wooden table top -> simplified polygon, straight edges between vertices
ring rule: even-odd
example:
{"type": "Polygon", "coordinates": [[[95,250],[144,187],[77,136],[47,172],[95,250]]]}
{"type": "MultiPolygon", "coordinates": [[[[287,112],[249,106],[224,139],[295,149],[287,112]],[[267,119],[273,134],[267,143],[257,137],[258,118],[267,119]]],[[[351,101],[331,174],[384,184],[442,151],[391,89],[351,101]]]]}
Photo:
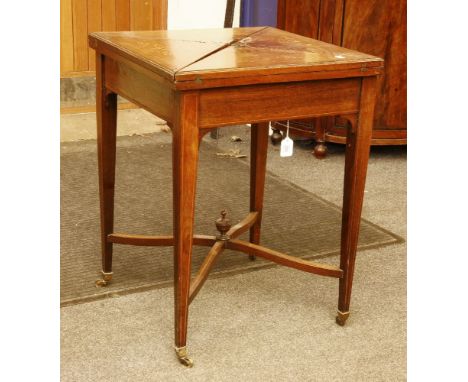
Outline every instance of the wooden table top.
{"type": "Polygon", "coordinates": [[[205,87],[203,83],[215,82],[224,86],[239,79],[245,84],[262,82],[277,82],[281,76],[280,82],[303,79],[312,73],[323,72],[339,72],[338,77],[356,76],[356,70],[364,73],[370,71],[369,75],[374,74],[383,67],[383,59],[270,27],[254,27],[250,28],[154,31],[110,32],[94,32],[89,35],[90,46],[105,54],[118,55],[139,65],[176,84],[183,84],[185,88],[205,87]]]}

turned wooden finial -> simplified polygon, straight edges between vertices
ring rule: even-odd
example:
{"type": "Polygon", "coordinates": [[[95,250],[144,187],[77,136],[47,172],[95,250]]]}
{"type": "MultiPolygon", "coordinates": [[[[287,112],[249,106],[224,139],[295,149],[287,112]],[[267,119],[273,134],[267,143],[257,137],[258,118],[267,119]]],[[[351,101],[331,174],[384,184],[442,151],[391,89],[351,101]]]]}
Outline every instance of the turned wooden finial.
{"type": "Polygon", "coordinates": [[[229,236],[225,235],[229,230],[231,228],[231,224],[230,219],[226,219],[227,212],[224,208],[221,212],[221,217],[217,219],[215,223],[217,229],[220,233],[217,238],[219,240],[229,240],[229,236]]]}

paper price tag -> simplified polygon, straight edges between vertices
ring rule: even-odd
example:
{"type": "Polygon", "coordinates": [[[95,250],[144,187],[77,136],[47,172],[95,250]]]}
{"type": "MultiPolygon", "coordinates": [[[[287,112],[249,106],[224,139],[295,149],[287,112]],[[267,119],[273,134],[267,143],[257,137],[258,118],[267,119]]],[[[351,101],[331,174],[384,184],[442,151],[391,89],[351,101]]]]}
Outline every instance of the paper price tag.
{"type": "Polygon", "coordinates": [[[293,140],[289,138],[289,129],[290,125],[288,119],[287,123],[287,127],[286,136],[281,142],[280,151],[280,157],[288,157],[293,155],[293,144],[294,144],[293,140]]]}
{"type": "Polygon", "coordinates": [[[281,141],[280,152],[280,157],[288,157],[293,155],[293,147],[294,141],[290,138],[287,136],[281,141]]]}

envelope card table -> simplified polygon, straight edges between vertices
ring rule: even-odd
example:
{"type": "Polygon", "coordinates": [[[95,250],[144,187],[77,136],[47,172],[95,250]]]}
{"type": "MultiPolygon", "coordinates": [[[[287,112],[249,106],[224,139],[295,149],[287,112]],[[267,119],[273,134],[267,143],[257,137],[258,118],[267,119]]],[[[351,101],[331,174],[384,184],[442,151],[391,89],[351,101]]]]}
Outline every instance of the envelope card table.
{"type": "Polygon", "coordinates": [[[214,262],[225,248],[247,253],[252,261],[258,256],[289,267],[315,274],[337,278],[339,283],[337,324],[343,325],[348,317],[372,126],[376,89],[376,79],[384,67],[382,59],[269,27],[167,31],[97,32],[89,34],[89,45],[96,50],[97,116],[102,262],[102,277],[96,284],[105,287],[112,279],[112,250],[114,244],[174,247],[175,347],[180,363],[192,366],[186,350],[189,305],[204,283],[214,262]],[[268,121],[288,120],[338,115],[348,121],[343,201],[340,266],[334,266],[301,259],[261,246],[260,239],[268,138],[268,121]],[[117,94],[122,96],[168,122],[173,138],[173,234],[165,236],[147,236],[113,232],[117,94]],[[237,124],[251,124],[250,213],[240,222],[232,226],[224,210],[216,223],[219,235],[193,233],[199,143],[205,133],[216,128],[237,124]],[[193,245],[211,247],[195,278],[191,279],[191,254],[193,245]],[[237,236],[249,230],[249,240],[239,240],[237,236]]]}

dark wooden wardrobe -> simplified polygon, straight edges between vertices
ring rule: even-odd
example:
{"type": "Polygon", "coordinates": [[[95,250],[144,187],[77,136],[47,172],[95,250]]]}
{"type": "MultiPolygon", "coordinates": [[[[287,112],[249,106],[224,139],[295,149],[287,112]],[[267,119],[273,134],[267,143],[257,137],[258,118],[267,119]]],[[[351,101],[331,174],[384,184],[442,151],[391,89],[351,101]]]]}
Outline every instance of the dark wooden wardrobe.
{"type": "MultiPolygon", "coordinates": [[[[406,144],[406,26],[406,0],[278,0],[277,19],[277,27],[281,29],[378,56],[385,59],[385,73],[379,80],[379,90],[375,113],[374,129],[372,145],[399,145],[406,144]]],[[[326,153],[326,142],[345,143],[346,124],[338,118],[324,118],[317,120],[304,120],[291,122],[291,134],[313,138],[317,142],[313,153],[318,157],[323,157],[326,153]]],[[[280,124],[275,124],[276,133],[283,128],[280,124]]],[[[279,138],[275,133],[274,137],[279,138]]]]}

